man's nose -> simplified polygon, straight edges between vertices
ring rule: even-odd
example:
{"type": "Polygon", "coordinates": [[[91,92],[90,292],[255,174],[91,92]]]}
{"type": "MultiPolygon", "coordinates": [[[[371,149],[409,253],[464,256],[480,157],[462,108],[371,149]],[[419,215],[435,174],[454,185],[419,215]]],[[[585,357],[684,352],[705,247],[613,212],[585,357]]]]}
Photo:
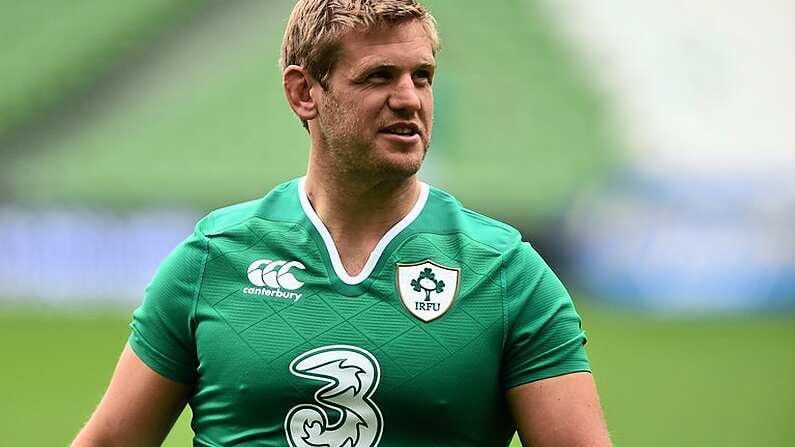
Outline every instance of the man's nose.
{"type": "Polygon", "coordinates": [[[422,109],[422,102],[419,93],[419,89],[410,73],[401,77],[396,85],[394,90],[389,98],[389,107],[395,110],[400,110],[414,112],[422,109]]]}

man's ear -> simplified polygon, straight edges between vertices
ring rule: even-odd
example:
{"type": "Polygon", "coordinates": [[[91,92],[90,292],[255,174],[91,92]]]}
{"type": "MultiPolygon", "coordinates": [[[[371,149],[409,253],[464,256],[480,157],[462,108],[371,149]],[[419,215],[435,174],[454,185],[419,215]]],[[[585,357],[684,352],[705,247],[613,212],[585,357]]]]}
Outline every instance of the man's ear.
{"type": "Polygon", "coordinates": [[[311,89],[315,83],[311,76],[307,73],[303,67],[296,65],[290,65],[283,71],[283,84],[286,97],[289,104],[296,115],[304,122],[314,119],[317,115],[317,104],[311,94],[311,89]]]}

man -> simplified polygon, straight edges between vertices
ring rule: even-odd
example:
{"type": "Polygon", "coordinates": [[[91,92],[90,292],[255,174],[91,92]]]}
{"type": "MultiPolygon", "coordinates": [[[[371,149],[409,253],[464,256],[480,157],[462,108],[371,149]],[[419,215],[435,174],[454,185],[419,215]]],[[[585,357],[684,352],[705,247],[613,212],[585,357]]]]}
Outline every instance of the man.
{"type": "Polygon", "coordinates": [[[282,184],[261,199],[213,212],[197,224],[196,231],[165,260],[134,316],[131,335],[104,399],[73,445],[159,445],[187,401],[192,407],[195,446],[263,445],[300,447],[477,446],[507,446],[517,427],[525,446],[609,446],[584,347],[580,321],[564,288],[542,260],[510,227],[462,208],[453,198],[416,180],[431,138],[433,102],[432,89],[438,43],[433,17],[414,0],[300,0],[290,16],[282,49],[283,83],[288,103],[309,132],[311,147],[307,177],[282,184]]]}

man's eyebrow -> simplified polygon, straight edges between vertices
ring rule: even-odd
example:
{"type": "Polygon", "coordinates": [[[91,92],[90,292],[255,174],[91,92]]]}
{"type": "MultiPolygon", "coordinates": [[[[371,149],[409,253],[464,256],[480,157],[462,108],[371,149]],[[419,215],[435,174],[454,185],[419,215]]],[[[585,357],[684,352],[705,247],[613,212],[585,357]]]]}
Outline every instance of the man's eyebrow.
{"type": "MultiPolygon", "coordinates": [[[[399,68],[399,65],[386,61],[368,61],[366,60],[354,67],[353,73],[358,74],[385,69],[389,70],[399,68]]],[[[435,62],[431,60],[423,60],[413,68],[416,69],[434,70],[436,66],[435,62]]]]}
{"type": "Polygon", "coordinates": [[[398,68],[396,64],[385,62],[367,63],[365,62],[355,67],[354,72],[359,74],[367,72],[380,70],[383,69],[393,69],[398,68]]]}
{"type": "Polygon", "coordinates": [[[436,63],[432,61],[423,61],[422,63],[418,64],[416,68],[430,70],[435,70],[436,66],[436,63]]]}

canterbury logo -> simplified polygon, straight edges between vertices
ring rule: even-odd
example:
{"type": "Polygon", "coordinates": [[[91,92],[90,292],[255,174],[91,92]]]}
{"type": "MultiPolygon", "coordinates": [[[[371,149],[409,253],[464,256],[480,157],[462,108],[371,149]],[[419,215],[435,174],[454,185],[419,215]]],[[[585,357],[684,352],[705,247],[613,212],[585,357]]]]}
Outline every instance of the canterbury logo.
{"type": "Polygon", "coordinates": [[[266,259],[262,259],[253,262],[247,269],[247,275],[250,282],[257,287],[268,287],[276,289],[296,290],[305,284],[298,280],[291,271],[294,268],[305,270],[305,266],[301,263],[297,261],[290,261],[290,262],[278,260],[274,261],[266,259]]]}

